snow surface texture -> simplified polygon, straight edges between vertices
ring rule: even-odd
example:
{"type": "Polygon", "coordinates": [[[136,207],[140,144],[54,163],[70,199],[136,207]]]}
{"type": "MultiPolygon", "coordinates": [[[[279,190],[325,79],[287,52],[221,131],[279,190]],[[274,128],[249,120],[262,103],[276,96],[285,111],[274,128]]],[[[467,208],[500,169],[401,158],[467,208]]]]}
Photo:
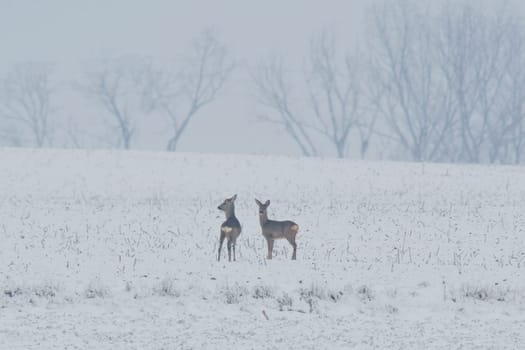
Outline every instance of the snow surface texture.
{"type": "Polygon", "coordinates": [[[0,149],[0,349],[373,349],[516,349],[525,348],[525,168],[364,162],[296,158],[97,151],[47,151],[0,149]],[[259,225],[255,198],[271,200],[269,218],[295,220],[299,225],[297,261],[291,261],[291,248],[286,241],[277,241],[272,262],[265,259],[266,247],[259,225]],[[228,263],[225,246],[220,264],[216,259],[220,224],[225,220],[216,205],[237,192],[236,213],[244,228],[237,245],[237,262],[228,263]]]}

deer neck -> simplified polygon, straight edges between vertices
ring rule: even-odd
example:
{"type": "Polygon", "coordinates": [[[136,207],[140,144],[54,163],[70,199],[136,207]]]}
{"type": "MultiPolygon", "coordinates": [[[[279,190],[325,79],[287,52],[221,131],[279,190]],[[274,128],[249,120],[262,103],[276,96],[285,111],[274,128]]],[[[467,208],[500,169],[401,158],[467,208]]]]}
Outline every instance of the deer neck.
{"type": "Polygon", "coordinates": [[[228,219],[235,216],[235,210],[233,206],[232,207],[227,209],[226,211],[225,209],[225,213],[226,219],[228,219]]]}
{"type": "Polygon", "coordinates": [[[265,213],[259,215],[260,223],[262,225],[263,225],[268,222],[268,217],[266,212],[263,212],[265,213]]]}

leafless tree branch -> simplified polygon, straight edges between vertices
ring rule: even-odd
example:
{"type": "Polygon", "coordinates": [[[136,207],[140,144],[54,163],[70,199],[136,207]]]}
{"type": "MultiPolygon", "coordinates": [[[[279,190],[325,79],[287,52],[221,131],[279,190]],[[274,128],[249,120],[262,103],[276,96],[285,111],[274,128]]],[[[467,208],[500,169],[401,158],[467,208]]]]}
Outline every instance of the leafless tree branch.
{"type": "MultiPolygon", "coordinates": [[[[51,99],[53,91],[49,79],[51,68],[48,64],[38,63],[24,63],[16,66],[7,76],[2,82],[0,116],[7,122],[11,121],[13,129],[20,130],[22,134],[24,130],[28,131],[33,145],[37,147],[41,147],[51,144],[51,134],[53,125],[51,121],[51,117],[53,110],[51,103],[51,99]]],[[[20,138],[16,138],[18,144],[21,144],[20,138]]]]}
{"type": "Polygon", "coordinates": [[[229,57],[226,47],[220,43],[214,32],[210,30],[206,30],[194,40],[189,56],[185,59],[183,67],[178,70],[172,71],[160,68],[151,68],[148,72],[148,76],[144,96],[150,109],[162,112],[169,120],[172,127],[172,132],[166,148],[169,151],[175,151],[189,123],[204,106],[214,101],[216,97],[235,67],[234,63],[229,57]]]}

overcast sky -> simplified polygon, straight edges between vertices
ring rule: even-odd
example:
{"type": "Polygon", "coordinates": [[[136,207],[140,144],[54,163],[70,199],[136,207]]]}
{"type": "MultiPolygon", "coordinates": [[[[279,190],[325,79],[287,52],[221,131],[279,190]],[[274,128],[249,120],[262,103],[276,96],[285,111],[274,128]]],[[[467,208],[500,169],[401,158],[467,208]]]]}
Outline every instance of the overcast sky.
{"type": "MultiPolygon", "coordinates": [[[[125,54],[138,54],[166,60],[180,56],[190,40],[206,27],[213,27],[239,63],[239,67],[216,102],[201,111],[182,138],[179,150],[184,151],[299,154],[299,150],[287,138],[286,133],[273,126],[256,123],[257,106],[251,93],[247,70],[261,56],[278,53],[298,65],[307,48],[308,39],[314,33],[326,28],[333,30],[344,48],[366,44],[364,21],[365,10],[372,1],[360,0],[272,0],[259,1],[237,0],[195,0],[189,1],[147,0],[96,0],[82,1],[60,0],[0,0],[0,73],[5,73],[14,63],[26,61],[46,61],[55,63],[55,71],[66,80],[85,71],[86,62],[101,58],[115,57],[125,54]]],[[[79,98],[63,108],[91,120],[93,113],[104,113],[100,110],[87,108],[87,102],[79,98]]],[[[138,148],[163,149],[166,140],[162,140],[156,135],[139,135],[138,148]]]]}
{"type": "MultiPolygon", "coordinates": [[[[298,0],[281,1],[277,0],[256,1],[234,0],[208,1],[201,0],[183,1],[153,0],[94,0],[86,1],[52,0],[44,1],[0,0],[0,42],[3,50],[0,59],[0,72],[4,73],[16,63],[26,61],[46,61],[55,63],[55,72],[65,79],[82,71],[90,60],[129,54],[145,55],[167,60],[181,55],[191,39],[206,27],[214,27],[240,65],[218,100],[199,114],[180,143],[180,151],[281,153],[299,154],[294,144],[286,140],[286,134],[272,126],[255,123],[256,108],[245,69],[256,62],[258,57],[278,53],[295,62],[300,61],[311,34],[324,28],[333,29],[350,44],[359,34],[365,1],[332,0],[326,1],[298,0]],[[267,141],[278,134],[278,141],[267,141]]],[[[155,134],[151,140],[140,134],[138,146],[145,148],[163,148],[163,143],[155,145],[155,134]]],[[[86,101],[75,101],[78,106],[67,106],[66,109],[84,110],[86,101]]],[[[91,113],[103,113],[99,110],[91,113]]]]}
{"type": "Polygon", "coordinates": [[[349,34],[358,28],[364,1],[326,1],[296,0],[280,1],[276,0],[256,1],[230,0],[217,1],[107,0],[74,1],[60,0],[37,1],[15,0],[2,0],[0,15],[0,37],[3,47],[1,60],[3,64],[23,59],[33,58],[56,60],[78,60],[101,54],[116,53],[138,53],[162,56],[178,55],[180,47],[203,28],[209,26],[216,27],[224,39],[234,50],[242,54],[261,53],[271,50],[290,49],[302,44],[313,30],[329,25],[349,34]]]}

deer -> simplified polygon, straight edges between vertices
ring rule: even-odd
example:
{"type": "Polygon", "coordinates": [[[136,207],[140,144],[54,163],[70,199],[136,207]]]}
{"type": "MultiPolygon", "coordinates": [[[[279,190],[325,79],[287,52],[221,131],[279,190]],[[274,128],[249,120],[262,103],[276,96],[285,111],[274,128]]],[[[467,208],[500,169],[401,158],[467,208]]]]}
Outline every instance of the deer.
{"type": "Polygon", "coordinates": [[[259,217],[263,235],[267,241],[268,251],[267,259],[272,260],[273,247],[275,239],[285,239],[292,245],[293,249],[292,260],[296,260],[296,250],[297,246],[296,242],[296,238],[299,228],[298,224],[292,221],[276,221],[268,219],[267,209],[271,202],[268,200],[263,204],[258,199],[254,199],[259,208],[259,217]]]}
{"type": "Polygon", "coordinates": [[[218,252],[218,261],[220,261],[222,246],[225,238],[227,239],[228,261],[232,262],[231,261],[231,251],[233,246],[233,261],[236,261],[236,257],[235,250],[236,241],[241,232],[241,226],[238,220],[235,215],[235,208],[234,203],[237,197],[236,193],[232,198],[226,198],[223,203],[218,206],[218,209],[224,211],[227,220],[223,222],[220,228],[220,238],[218,252]]]}

